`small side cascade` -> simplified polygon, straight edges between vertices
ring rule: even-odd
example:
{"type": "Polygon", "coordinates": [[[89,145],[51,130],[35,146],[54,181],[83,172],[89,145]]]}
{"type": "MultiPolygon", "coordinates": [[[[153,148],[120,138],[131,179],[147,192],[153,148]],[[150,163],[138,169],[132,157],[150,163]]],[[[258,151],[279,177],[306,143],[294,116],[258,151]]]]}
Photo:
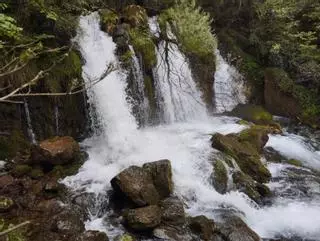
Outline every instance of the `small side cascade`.
{"type": "Polygon", "coordinates": [[[215,78],[214,85],[214,96],[215,112],[220,113],[230,111],[237,105],[241,103],[245,103],[246,101],[243,76],[234,67],[229,65],[224,58],[223,58],[220,53],[218,49],[216,52],[216,59],[217,63],[216,70],[214,78],[215,78]]]}
{"type": "MultiPolygon", "coordinates": [[[[155,87],[157,94],[158,105],[163,116],[162,118],[165,123],[169,123],[183,121],[188,121],[198,119],[205,119],[208,117],[206,107],[201,97],[201,93],[196,84],[192,75],[191,69],[189,66],[188,60],[180,50],[176,44],[172,43],[166,43],[165,41],[161,41],[156,49],[157,57],[157,65],[154,70],[155,87]]],[[[151,32],[156,36],[160,31],[160,29],[156,18],[151,18],[149,21],[149,27],[151,32]]],[[[169,30],[167,34],[172,39],[176,39],[175,35],[169,30]]]]}
{"type": "Polygon", "coordinates": [[[148,123],[149,119],[149,111],[150,111],[148,98],[146,96],[145,91],[144,78],[143,71],[141,67],[142,66],[139,60],[136,55],[135,51],[131,45],[129,45],[129,48],[132,53],[132,60],[133,64],[132,68],[133,80],[133,85],[131,89],[134,98],[133,102],[137,102],[132,104],[134,105],[132,106],[136,106],[136,110],[140,124],[142,126],[148,123]]]}
{"type": "Polygon", "coordinates": [[[25,98],[24,101],[24,106],[25,112],[27,123],[28,133],[30,141],[34,144],[38,143],[37,142],[35,137],[35,133],[34,133],[31,120],[30,113],[27,101],[26,100],[25,98]]]}

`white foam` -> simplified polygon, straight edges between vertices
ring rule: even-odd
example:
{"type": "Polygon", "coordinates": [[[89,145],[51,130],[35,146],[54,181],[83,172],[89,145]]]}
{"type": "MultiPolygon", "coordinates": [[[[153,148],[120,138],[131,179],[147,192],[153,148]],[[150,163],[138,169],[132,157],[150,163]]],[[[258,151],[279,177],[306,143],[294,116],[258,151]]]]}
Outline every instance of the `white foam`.
{"type": "Polygon", "coordinates": [[[269,135],[269,140],[266,145],[273,148],[283,155],[289,158],[296,159],[302,161],[305,165],[313,168],[320,169],[320,157],[319,152],[316,151],[312,146],[307,144],[305,138],[297,135],[286,133],[288,134],[282,135],[269,135]]]}

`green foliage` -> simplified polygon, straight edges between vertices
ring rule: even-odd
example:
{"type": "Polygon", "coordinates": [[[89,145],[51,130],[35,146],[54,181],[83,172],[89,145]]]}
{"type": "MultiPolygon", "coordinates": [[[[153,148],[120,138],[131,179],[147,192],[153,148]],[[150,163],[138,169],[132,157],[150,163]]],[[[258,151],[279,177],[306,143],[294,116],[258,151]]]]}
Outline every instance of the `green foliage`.
{"type": "Polygon", "coordinates": [[[166,23],[170,23],[171,29],[175,34],[184,52],[194,54],[200,57],[204,57],[211,56],[217,46],[217,42],[215,37],[211,31],[211,20],[209,14],[203,12],[200,8],[196,6],[196,2],[193,0],[178,0],[174,6],[162,12],[159,18],[159,24],[162,32],[169,33],[168,24],[166,23]]]}
{"type": "MultiPolygon", "coordinates": [[[[20,229],[17,229],[8,233],[5,240],[8,241],[24,241],[25,239],[20,229]]],[[[9,224],[2,218],[0,218],[0,232],[5,231],[10,228],[14,226],[13,224],[9,224]]]]}
{"type": "Polygon", "coordinates": [[[312,119],[320,115],[320,101],[316,91],[309,89],[297,84],[290,78],[286,72],[281,69],[271,68],[265,71],[275,79],[281,91],[285,93],[290,95],[296,99],[297,99],[303,110],[302,117],[306,119],[312,119]]]}
{"type": "Polygon", "coordinates": [[[148,29],[143,28],[139,28],[135,27],[137,28],[130,29],[129,33],[131,42],[136,52],[142,53],[141,54],[145,65],[149,68],[155,65],[157,60],[156,59],[155,45],[152,38],[150,33],[148,29]]]}
{"type": "Polygon", "coordinates": [[[118,23],[119,19],[118,15],[115,12],[108,9],[103,9],[99,10],[100,17],[101,19],[101,23],[105,26],[105,30],[110,33],[111,32],[112,32],[117,23],[118,23]]]}
{"type": "MultiPolygon", "coordinates": [[[[22,29],[22,28],[17,26],[17,23],[15,19],[1,12],[4,11],[7,7],[7,5],[3,3],[0,3],[0,38],[6,38],[19,39],[21,35],[22,29]]],[[[0,50],[3,46],[3,42],[0,41],[0,50]]]]}
{"type": "Polygon", "coordinates": [[[38,10],[39,10],[39,12],[44,14],[47,18],[52,20],[55,21],[58,19],[58,15],[51,9],[47,6],[45,5],[45,1],[43,0],[30,0],[29,3],[31,6],[38,10]]]}
{"type": "Polygon", "coordinates": [[[147,25],[148,17],[146,11],[143,7],[136,5],[129,5],[124,9],[124,13],[123,14],[125,19],[130,25],[134,27],[139,26],[145,26],[147,25]]]}

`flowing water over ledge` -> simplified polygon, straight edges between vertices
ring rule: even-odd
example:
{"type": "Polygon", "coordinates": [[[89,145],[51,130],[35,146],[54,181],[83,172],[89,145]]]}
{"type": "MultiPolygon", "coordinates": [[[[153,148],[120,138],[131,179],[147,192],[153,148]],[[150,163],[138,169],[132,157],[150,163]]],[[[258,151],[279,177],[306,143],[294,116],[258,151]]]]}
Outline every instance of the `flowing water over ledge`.
{"type": "MultiPolygon", "coordinates": [[[[157,68],[158,82],[161,97],[168,113],[164,115],[164,124],[151,127],[139,128],[131,112],[131,107],[126,101],[126,73],[118,69],[91,90],[89,94],[90,100],[96,111],[94,115],[98,117],[100,129],[95,135],[82,143],[89,155],[89,159],[84,164],[77,175],[66,178],[62,181],[75,191],[93,193],[98,197],[92,211],[91,220],[86,223],[87,229],[96,229],[106,231],[109,237],[113,237],[124,231],[120,226],[114,225],[110,220],[113,211],[105,209],[108,190],[111,190],[110,180],[123,169],[131,165],[141,165],[146,162],[166,158],[171,160],[176,194],[184,200],[188,214],[193,215],[203,214],[217,219],[221,210],[234,210],[239,213],[251,228],[264,238],[271,238],[280,234],[289,237],[296,235],[305,238],[316,240],[320,240],[320,199],[316,189],[306,198],[279,194],[284,193],[282,175],[293,166],[280,164],[268,164],[273,176],[273,181],[268,185],[274,190],[279,193],[270,206],[260,207],[243,194],[236,191],[232,191],[224,195],[219,194],[214,188],[209,180],[212,172],[212,165],[210,161],[218,152],[211,148],[210,141],[211,134],[218,132],[223,134],[241,132],[246,126],[237,124],[238,119],[229,117],[210,117],[200,108],[185,109],[178,106],[186,107],[196,99],[199,106],[206,106],[198,99],[200,95],[192,78],[189,74],[188,65],[180,69],[179,74],[187,76],[187,83],[190,87],[187,96],[185,91],[179,94],[180,89],[169,85],[174,84],[175,78],[166,77],[166,68],[160,64],[157,68]]],[[[102,73],[108,63],[117,63],[118,61],[114,53],[115,46],[110,36],[99,30],[99,19],[97,13],[80,18],[80,29],[76,40],[81,48],[81,52],[86,62],[84,66],[84,78],[88,81],[97,77],[102,73]]],[[[315,168],[319,167],[320,157],[314,148],[308,145],[301,137],[286,133],[286,136],[271,136],[267,145],[279,150],[284,156],[301,158],[306,165],[315,168]]],[[[182,53],[176,48],[172,48],[171,64],[177,66],[186,62],[182,53]]],[[[161,56],[161,43],[157,53],[161,56]]]]}

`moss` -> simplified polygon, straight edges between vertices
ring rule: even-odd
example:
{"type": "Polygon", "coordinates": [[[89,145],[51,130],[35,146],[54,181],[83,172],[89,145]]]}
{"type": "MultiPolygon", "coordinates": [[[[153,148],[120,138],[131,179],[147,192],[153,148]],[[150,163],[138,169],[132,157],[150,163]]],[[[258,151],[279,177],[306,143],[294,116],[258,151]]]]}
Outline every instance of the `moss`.
{"type": "Polygon", "coordinates": [[[119,236],[114,240],[116,241],[135,241],[135,240],[131,235],[127,234],[122,234],[124,235],[119,236]]]}
{"type": "Polygon", "coordinates": [[[129,5],[124,9],[123,14],[124,20],[128,23],[133,27],[141,26],[145,26],[146,27],[148,23],[148,17],[145,9],[142,7],[138,5],[129,5]]]}
{"type": "Polygon", "coordinates": [[[70,88],[74,87],[78,84],[79,81],[82,77],[82,64],[80,56],[76,51],[72,50],[68,54],[63,61],[59,64],[51,71],[49,76],[45,79],[45,84],[48,90],[53,93],[58,92],[62,92],[70,90],[70,88]]]}
{"type": "MultiPolygon", "coordinates": [[[[8,241],[25,241],[26,239],[23,233],[24,232],[24,228],[18,228],[8,233],[5,240],[8,241]]],[[[5,231],[10,228],[14,226],[13,224],[7,222],[5,219],[1,218],[0,219],[0,232],[5,231]]]]}
{"type": "Polygon", "coordinates": [[[13,200],[9,198],[2,196],[0,196],[0,211],[6,211],[12,208],[14,204],[13,200]]]}
{"type": "Polygon", "coordinates": [[[81,166],[83,165],[84,161],[80,160],[82,161],[78,161],[71,164],[65,165],[60,165],[54,166],[53,170],[49,174],[55,176],[59,178],[63,178],[67,176],[75,175],[78,171],[81,166]]]}
{"type": "Polygon", "coordinates": [[[226,136],[219,134],[215,134],[212,138],[212,147],[213,147],[233,157],[242,171],[251,176],[255,180],[262,183],[266,182],[270,179],[271,175],[267,168],[263,164],[260,159],[259,153],[256,147],[247,141],[243,141],[238,137],[234,135],[226,135],[226,136]]]}
{"type": "Polygon", "coordinates": [[[213,183],[216,189],[219,193],[225,193],[227,190],[228,177],[228,173],[223,161],[219,160],[216,160],[214,164],[214,170],[213,183]]]}
{"type": "Polygon", "coordinates": [[[316,92],[312,90],[308,89],[301,85],[296,84],[289,76],[285,71],[279,68],[267,68],[266,71],[266,75],[275,82],[282,92],[292,97],[297,100],[299,104],[302,108],[302,112],[300,118],[305,122],[309,124],[317,126],[317,122],[320,115],[320,99],[316,92]]]}
{"type": "Polygon", "coordinates": [[[266,110],[261,106],[248,104],[240,104],[242,105],[238,105],[231,113],[233,115],[241,118],[247,121],[249,121],[253,122],[257,124],[266,124],[273,123],[272,118],[273,120],[273,116],[266,110]]]}
{"type": "Polygon", "coordinates": [[[0,136],[0,160],[4,160],[7,159],[12,158],[19,152],[27,154],[30,146],[30,143],[26,140],[24,136],[20,130],[15,129],[11,132],[10,136],[0,136]]]}
{"type": "Polygon", "coordinates": [[[300,167],[303,166],[301,161],[294,159],[290,159],[286,161],[288,164],[300,167]]]}
{"type": "Polygon", "coordinates": [[[148,30],[137,28],[133,28],[135,29],[130,29],[129,33],[130,37],[130,40],[136,52],[141,53],[144,65],[148,68],[152,68],[156,63],[157,62],[155,49],[155,45],[151,36],[148,30]]]}
{"type": "Polygon", "coordinates": [[[29,174],[29,176],[33,179],[38,179],[44,176],[44,174],[43,170],[39,168],[34,168],[36,169],[32,169],[32,170],[29,174]]]}
{"type": "Polygon", "coordinates": [[[108,33],[112,33],[116,26],[119,20],[119,17],[115,12],[108,9],[100,9],[99,12],[100,17],[102,26],[102,29],[108,33]]]}
{"type": "Polygon", "coordinates": [[[15,176],[20,177],[26,175],[27,175],[32,171],[32,167],[31,166],[22,164],[23,165],[18,165],[14,166],[14,168],[12,170],[12,174],[15,176]]]}
{"type": "Polygon", "coordinates": [[[127,51],[120,56],[120,60],[125,66],[130,64],[133,56],[135,54],[131,51],[129,50],[127,51]]]}

